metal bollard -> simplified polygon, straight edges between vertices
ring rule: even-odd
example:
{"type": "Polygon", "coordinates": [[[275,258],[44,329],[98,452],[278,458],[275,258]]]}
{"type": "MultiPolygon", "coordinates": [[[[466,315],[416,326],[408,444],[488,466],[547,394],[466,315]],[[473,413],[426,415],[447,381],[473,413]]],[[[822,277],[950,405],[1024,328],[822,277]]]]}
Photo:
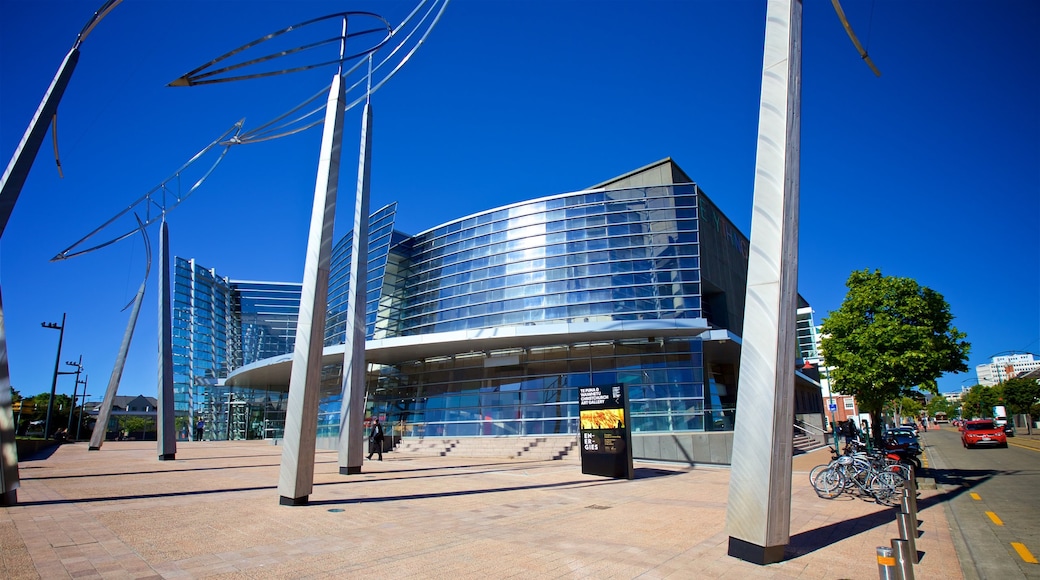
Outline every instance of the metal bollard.
{"type": "Polygon", "coordinates": [[[896,560],[894,556],[894,552],[891,548],[880,546],[876,548],[879,576],[880,580],[899,580],[898,575],[898,571],[896,567],[896,560]]]}
{"type": "Polygon", "coordinates": [[[916,546],[916,539],[917,537],[916,528],[911,520],[911,514],[899,513],[897,516],[897,522],[900,539],[908,542],[911,560],[914,564],[918,564],[919,562],[916,546]]]}
{"type": "Polygon", "coordinates": [[[916,506],[911,490],[904,489],[901,504],[900,512],[911,516],[910,519],[913,529],[913,534],[915,538],[918,536],[918,521],[916,506]]]}
{"type": "Polygon", "coordinates": [[[895,557],[897,578],[900,580],[914,580],[914,574],[913,565],[910,555],[910,548],[907,541],[898,539],[892,539],[891,544],[895,557]]]}
{"type": "Polygon", "coordinates": [[[917,514],[917,497],[918,491],[916,481],[917,474],[915,469],[911,466],[910,468],[911,472],[911,476],[909,479],[905,488],[909,490],[914,512],[912,513],[917,514]]]}

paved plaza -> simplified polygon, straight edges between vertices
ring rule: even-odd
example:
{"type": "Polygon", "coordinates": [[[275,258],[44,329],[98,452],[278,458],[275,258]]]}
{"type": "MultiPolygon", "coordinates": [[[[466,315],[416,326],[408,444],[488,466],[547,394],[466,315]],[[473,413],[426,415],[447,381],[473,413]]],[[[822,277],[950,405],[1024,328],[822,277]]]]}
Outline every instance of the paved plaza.
{"type": "MultiPolygon", "coordinates": [[[[723,578],[878,579],[876,549],[898,536],[894,509],[851,497],[820,500],[808,484],[808,469],[829,459],[827,450],[795,456],[791,540],[785,562],[761,567],[728,556],[725,518],[729,470],[723,467],[694,467],[636,462],[635,480],[615,480],[582,474],[578,460],[548,461],[410,457],[391,452],[381,461],[365,462],[363,475],[339,476],[336,452],[318,451],[314,489],[309,506],[279,506],[277,483],[282,448],[263,441],[179,443],[175,461],[158,462],[155,442],[107,442],[100,451],[88,452],[86,443],[64,444],[48,456],[22,461],[18,505],[0,509],[0,579],[106,578],[362,578],[643,578],[723,578]]],[[[939,491],[923,486],[918,504],[921,534],[916,543],[922,560],[915,568],[917,579],[963,579],[939,491]]]]}

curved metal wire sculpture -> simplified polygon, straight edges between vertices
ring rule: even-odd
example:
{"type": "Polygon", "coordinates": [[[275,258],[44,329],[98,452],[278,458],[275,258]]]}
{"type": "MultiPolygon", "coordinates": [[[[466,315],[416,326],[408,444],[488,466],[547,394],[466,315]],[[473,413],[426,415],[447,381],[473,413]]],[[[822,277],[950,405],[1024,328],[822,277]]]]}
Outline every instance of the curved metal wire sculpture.
{"type": "MultiPolygon", "coordinates": [[[[349,110],[364,102],[378,90],[406,64],[425,41],[442,16],[450,0],[421,0],[404,21],[390,32],[390,36],[366,53],[359,53],[338,61],[328,61],[317,66],[322,66],[360,56],[367,56],[340,73],[344,80],[346,100],[344,111],[349,110]],[[392,38],[401,38],[397,43],[388,42],[392,38]]],[[[325,105],[324,97],[332,84],[327,84],[309,98],[285,113],[228,141],[228,144],[246,144],[271,140],[295,134],[322,124],[325,105]]],[[[296,72],[305,68],[294,68],[257,75],[251,75],[226,79],[251,78],[296,72]]],[[[225,55],[228,56],[265,40],[261,39],[225,55]]],[[[255,59],[249,62],[261,62],[268,59],[255,59]]],[[[320,20],[316,19],[297,26],[301,26],[320,20]]]]}
{"type": "Polygon", "coordinates": [[[223,159],[229,148],[226,144],[219,152],[217,158],[205,173],[199,178],[185,192],[180,189],[182,174],[207,153],[222,143],[229,135],[236,134],[240,131],[243,121],[241,120],[196,154],[169,177],[98,227],[57,254],[51,261],[58,261],[85,254],[116,243],[133,235],[138,228],[124,232],[106,241],[82,250],[73,251],[85,242],[136,208],[143,205],[145,216],[143,223],[145,228],[163,217],[166,213],[181,203],[194,193],[216,168],[223,159]],[[168,198],[172,198],[171,204],[168,198]]]}
{"type": "MultiPolygon", "coordinates": [[[[443,14],[450,0],[421,0],[396,29],[382,17],[368,12],[344,12],[312,19],[275,32],[248,43],[190,71],[172,82],[169,86],[189,86],[258,78],[291,73],[337,64],[343,69],[344,62],[358,60],[352,66],[339,72],[347,85],[346,94],[362,93],[346,103],[344,112],[363,102],[397,73],[425,41],[443,14]],[[340,35],[216,68],[218,64],[282,35],[337,18],[343,20],[340,35]],[[339,43],[338,57],[316,63],[251,74],[232,74],[251,66],[274,62],[289,55],[313,54],[313,50],[339,43]],[[348,39],[369,38],[380,35],[368,48],[346,53],[348,39]],[[368,25],[355,31],[348,31],[347,24],[350,19],[367,21],[368,25]]],[[[322,90],[287,112],[249,131],[243,131],[244,118],[196,154],[165,180],[89,233],[57,254],[51,261],[58,261],[82,255],[112,245],[133,235],[137,228],[124,229],[110,239],[83,249],[77,249],[136,208],[144,206],[144,227],[153,224],[195,192],[216,168],[232,145],[260,142],[292,135],[320,125],[323,121],[324,101],[319,100],[332,85],[326,85],[322,90]],[[216,160],[186,191],[181,192],[181,180],[186,171],[208,153],[216,149],[218,153],[216,160]]],[[[87,25],[81,37],[93,26],[87,25]]]]}

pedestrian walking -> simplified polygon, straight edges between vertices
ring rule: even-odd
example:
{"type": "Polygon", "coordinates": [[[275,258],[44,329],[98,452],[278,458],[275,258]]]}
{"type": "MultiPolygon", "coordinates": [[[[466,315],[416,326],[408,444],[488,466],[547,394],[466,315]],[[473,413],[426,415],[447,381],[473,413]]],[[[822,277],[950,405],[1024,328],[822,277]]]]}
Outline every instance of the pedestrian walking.
{"type": "Polygon", "coordinates": [[[382,455],[382,448],[384,437],[382,425],[377,418],[370,434],[370,447],[367,459],[371,460],[373,455],[377,453],[379,462],[383,460],[382,455]]]}

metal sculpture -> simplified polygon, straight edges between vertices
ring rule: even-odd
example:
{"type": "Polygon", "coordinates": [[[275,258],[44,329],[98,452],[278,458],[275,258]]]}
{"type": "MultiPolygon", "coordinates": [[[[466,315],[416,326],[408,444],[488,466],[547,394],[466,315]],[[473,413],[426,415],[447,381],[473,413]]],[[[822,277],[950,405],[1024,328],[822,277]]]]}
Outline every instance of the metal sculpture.
{"type": "MultiPolygon", "coordinates": [[[[790,536],[791,469],[797,296],[801,64],[801,0],[769,0],[767,9],[752,220],[737,403],[738,414],[734,434],[726,524],[729,540],[728,555],[761,565],[782,561],[790,536]]],[[[842,21],[864,59],[876,74],[880,74],[861,48],[838,5],[833,1],[842,21]]]]}
{"type": "Polygon", "coordinates": [[[119,352],[116,359],[102,404],[99,408],[97,417],[88,447],[89,450],[99,450],[105,438],[112,406],[125,365],[127,355],[144,295],[151,266],[151,247],[144,223],[138,216],[139,230],[144,240],[146,256],[146,265],[145,274],[135,298],[127,306],[132,306],[130,317],[124,335],[119,352]]]}
{"type": "MultiPolygon", "coordinates": [[[[79,256],[110,245],[132,236],[134,229],[119,229],[114,237],[81,249],[86,242],[112,227],[123,217],[138,208],[144,212],[143,228],[165,217],[165,214],[183,202],[203,184],[233,145],[256,143],[299,133],[323,122],[319,115],[324,111],[326,127],[331,123],[340,128],[323,138],[321,172],[316,186],[316,204],[319,202],[317,188],[323,188],[321,204],[326,208],[312,216],[312,230],[319,218],[321,236],[329,236],[328,245],[330,251],[334,217],[335,189],[338,181],[338,157],[341,143],[341,129],[344,112],[364,102],[365,104],[364,122],[370,125],[370,96],[395,75],[425,41],[447,6],[448,0],[422,0],[396,29],[391,27],[384,18],[369,12],[346,12],[315,18],[265,36],[246,44],[190,71],[169,84],[170,86],[193,86],[280,75],[336,64],[339,67],[332,84],[326,87],[329,97],[323,106],[313,104],[325,90],[248,133],[242,131],[244,120],[239,122],[201,150],[171,176],[100,226],[56,255],[52,261],[79,256]],[[237,64],[218,65],[265,42],[321,22],[341,19],[340,34],[330,38],[254,58],[237,64]],[[337,44],[339,49],[336,58],[301,66],[250,74],[231,74],[245,68],[337,44]],[[216,161],[183,193],[179,188],[186,171],[211,151],[216,151],[216,161]],[[364,49],[347,54],[347,40],[377,35],[376,42],[364,49]],[[373,21],[377,25],[358,30],[348,30],[349,19],[373,21]],[[348,94],[361,93],[350,102],[345,102],[348,94]],[[344,68],[345,61],[358,60],[352,67],[344,68]],[[347,87],[350,77],[361,76],[347,87]]],[[[319,368],[312,379],[298,379],[307,384],[314,384],[313,402],[303,406],[317,410],[317,383],[319,379],[322,336],[327,295],[327,264],[324,278],[317,274],[322,269],[320,255],[305,269],[304,290],[306,299],[308,278],[315,278],[310,304],[302,304],[296,347],[316,343],[316,360],[295,366],[319,368]],[[317,340],[302,340],[299,334],[317,335],[317,340]],[[315,312],[321,319],[311,319],[315,312]]],[[[171,363],[168,348],[170,331],[167,324],[161,324],[160,344],[163,346],[160,365],[160,401],[172,400],[172,380],[166,366],[171,363]]],[[[360,374],[351,374],[362,383],[350,389],[361,390],[343,400],[351,402],[343,412],[348,414],[351,408],[363,407],[363,373],[364,316],[362,301],[360,318],[353,323],[361,328],[360,374]]],[[[357,416],[350,443],[350,457],[358,456],[355,462],[359,470],[361,454],[361,418],[357,416]]],[[[368,167],[363,162],[358,174],[367,176],[363,180],[360,177],[356,215],[360,208],[367,212],[367,186],[362,196],[360,182],[368,183],[368,167]]],[[[161,436],[159,442],[159,459],[172,458],[176,443],[165,445],[161,436]]],[[[160,292],[160,317],[165,319],[171,309],[168,292],[160,292]]],[[[166,411],[160,404],[160,426],[172,421],[172,403],[166,411]]],[[[296,488],[309,490],[310,482],[306,478],[288,494],[296,498],[296,488]]],[[[302,455],[309,456],[310,471],[313,472],[313,440],[310,453],[304,448],[302,455]]],[[[363,277],[353,291],[363,297],[363,277]]],[[[357,237],[367,227],[354,227],[354,235],[357,237]]],[[[110,406],[115,393],[106,396],[106,404],[110,406]]],[[[322,240],[313,243],[319,255],[322,240]]],[[[367,238],[360,240],[360,247],[367,248],[367,238]]],[[[164,258],[164,270],[168,269],[168,258],[164,258]]],[[[341,465],[341,472],[353,471],[341,465]]],[[[313,249],[308,245],[308,261],[313,249]]],[[[162,240],[166,241],[165,221],[162,240]]],[[[344,363],[346,368],[352,368],[349,360],[344,363]]],[[[355,239],[353,247],[359,247],[359,240],[355,239]]],[[[347,460],[341,451],[341,463],[347,460]]],[[[286,432],[292,423],[288,418],[286,432]]],[[[286,460],[298,465],[298,460],[286,460]]]]}
{"type": "Polygon", "coordinates": [[[348,343],[345,349],[339,451],[340,473],[360,473],[363,453],[364,384],[364,295],[371,152],[371,95],[396,74],[427,38],[446,8],[448,0],[423,0],[396,29],[383,18],[370,12],[346,12],[313,19],[273,33],[239,47],[176,79],[170,86],[191,86],[287,74],[333,64],[339,67],[329,86],[288,112],[250,132],[241,133],[225,143],[229,145],[258,142],[290,135],[320,124],[324,126],[310,224],[287,407],[279,485],[279,502],[284,505],[306,505],[312,491],[322,355],[343,126],[344,112],[364,102],[361,142],[353,224],[351,275],[348,292],[348,343]],[[217,65],[284,34],[334,19],[341,20],[340,36],[257,57],[238,64],[217,65]],[[339,57],[314,64],[252,74],[240,74],[241,69],[338,43],[339,57]],[[366,48],[347,51],[348,40],[374,37],[376,41],[366,48]],[[313,105],[324,92],[327,96],[324,106],[313,105]],[[363,23],[358,31],[350,26],[359,20],[363,23]],[[347,95],[361,93],[349,103],[347,95]],[[345,68],[346,61],[357,60],[351,67],[345,68]],[[361,77],[348,86],[348,80],[355,76],[361,77]]]}
{"type": "MultiPolygon", "coordinates": [[[[58,156],[56,114],[58,105],[78,62],[81,44],[106,15],[119,4],[122,0],[108,0],[93,15],[78,35],[55,75],[0,180],[0,238],[4,231],[41,145],[49,122],[53,128],[55,158],[60,175],[61,168],[58,156]]],[[[2,301],[0,296],[0,507],[17,503],[17,489],[20,483],[18,469],[9,368],[2,301]]]]}

